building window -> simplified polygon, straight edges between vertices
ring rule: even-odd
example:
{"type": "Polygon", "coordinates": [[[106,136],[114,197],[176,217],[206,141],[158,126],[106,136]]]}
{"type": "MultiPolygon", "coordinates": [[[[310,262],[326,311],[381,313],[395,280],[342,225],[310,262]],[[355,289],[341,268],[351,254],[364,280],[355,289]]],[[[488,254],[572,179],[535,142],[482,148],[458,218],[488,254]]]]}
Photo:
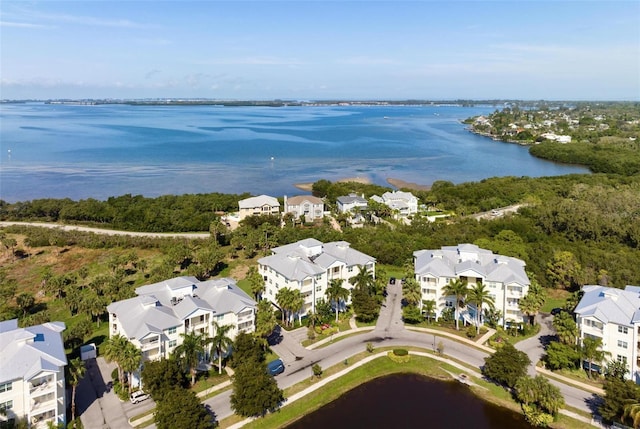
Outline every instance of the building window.
{"type": "Polygon", "coordinates": [[[168,347],[171,348],[176,347],[177,344],[177,340],[170,340],[168,344],[168,347]]]}
{"type": "Polygon", "coordinates": [[[350,273],[353,272],[353,266],[349,266],[348,268],[348,272],[350,273]]]}
{"type": "Polygon", "coordinates": [[[618,343],[618,347],[622,347],[620,348],[627,349],[628,347],[628,343],[626,341],[618,340],[617,345],[618,343]]]}
{"type": "Polygon", "coordinates": [[[1,393],[13,390],[12,389],[12,382],[9,382],[5,383],[1,383],[0,386],[0,393],[1,393]]]}
{"type": "Polygon", "coordinates": [[[14,401],[10,400],[5,402],[0,402],[0,410],[5,410],[12,409],[13,407],[13,402],[14,401]]]}
{"type": "Polygon", "coordinates": [[[626,365],[627,363],[627,356],[617,355],[617,361],[626,365]]]}
{"type": "Polygon", "coordinates": [[[169,335],[176,334],[177,330],[177,328],[176,327],[172,327],[168,329],[168,333],[169,335]]]}
{"type": "Polygon", "coordinates": [[[624,326],[618,326],[618,332],[624,334],[628,334],[628,328],[624,326]]]}
{"type": "Polygon", "coordinates": [[[445,306],[451,308],[453,307],[453,302],[449,301],[445,301],[445,306]]]}

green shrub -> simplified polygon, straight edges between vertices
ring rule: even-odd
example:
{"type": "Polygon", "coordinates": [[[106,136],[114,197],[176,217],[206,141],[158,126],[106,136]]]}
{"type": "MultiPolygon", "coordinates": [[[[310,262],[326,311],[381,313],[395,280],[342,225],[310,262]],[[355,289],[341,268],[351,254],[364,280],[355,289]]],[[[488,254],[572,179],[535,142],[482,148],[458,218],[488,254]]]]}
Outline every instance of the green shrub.
{"type": "Polygon", "coordinates": [[[476,336],[476,328],[473,326],[468,326],[465,333],[468,338],[470,339],[474,339],[476,336]]]}
{"type": "Polygon", "coordinates": [[[405,349],[394,349],[393,352],[394,355],[397,356],[406,356],[408,355],[408,351],[405,349]]]}

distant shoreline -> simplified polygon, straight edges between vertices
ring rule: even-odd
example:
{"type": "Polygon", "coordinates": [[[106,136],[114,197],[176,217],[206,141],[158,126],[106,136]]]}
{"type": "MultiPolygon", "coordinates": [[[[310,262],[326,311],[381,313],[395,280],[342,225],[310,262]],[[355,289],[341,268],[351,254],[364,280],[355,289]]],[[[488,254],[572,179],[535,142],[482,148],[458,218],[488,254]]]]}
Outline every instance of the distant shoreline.
{"type": "MultiPolygon", "coordinates": [[[[398,189],[404,188],[418,191],[428,191],[431,189],[431,185],[427,185],[404,181],[405,180],[394,178],[387,178],[386,181],[391,185],[398,189]]],[[[366,177],[359,177],[355,177],[345,178],[337,180],[337,182],[354,182],[364,184],[372,184],[371,180],[366,177]]],[[[298,183],[294,184],[295,188],[308,192],[312,191],[313,182],[307,182],[305,183],[298,183]]]]}

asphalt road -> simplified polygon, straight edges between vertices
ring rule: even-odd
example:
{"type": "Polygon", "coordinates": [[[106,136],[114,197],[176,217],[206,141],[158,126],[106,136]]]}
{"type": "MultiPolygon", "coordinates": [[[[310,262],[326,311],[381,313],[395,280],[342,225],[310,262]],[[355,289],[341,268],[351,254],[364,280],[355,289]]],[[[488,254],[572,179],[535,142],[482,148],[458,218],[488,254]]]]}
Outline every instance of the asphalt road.
{"type": "MultiPolygon", "coordinates": [[[[286,371],[276,377],[278,384],[283,389],[310,378],[313,374],[312,367],[316,363],[325,368],[346,362],[354,355],[366,350],[367,343],[372,343],[374,347],[391,346],[415,346],[433,350],[440,341],[444,344],[444,357],[451,357],[479,368],[483,365],[488,353],[449,339],[431,334],[411,331],[405,329],[401,319],[401,287],[399,283],[388,286],[388,295],[380,313],[375,329],[344,338],[337,342],[322,348],[309,350],[300,346],[299,339],[292,333],[283,331],[281,341],[271,347],[284,359],[286,371]]],[[[109,396],[116,397],[113,393],[99,387],[102,377],[94,377],[94,383],[98,382],[98,395],[87,393],[86,400],[80,408],[88,413],[82,417],[86,428],[110,428],[117,429],[130,427],[123,416],[129,418],[153,407],[153,403],[149,400],[137,405],[110,400],[109,396]],[[102,408],[102,414],[97,407],[102,408]]],[[[597,397],[590,393],[552,380],[561,390],[568,405],[591,413],[597,397]]],[[[550,320],[542,317],[543,326],[539,335],[522,343],[518,347],[529,355],[534,363],[538,361],[542,351],[540,338],[550,334],[550,320]]],[[[231,389],[204,401],[215,414],[217,420],[221,420],[233,414],[230,404],[231,389]]]]}

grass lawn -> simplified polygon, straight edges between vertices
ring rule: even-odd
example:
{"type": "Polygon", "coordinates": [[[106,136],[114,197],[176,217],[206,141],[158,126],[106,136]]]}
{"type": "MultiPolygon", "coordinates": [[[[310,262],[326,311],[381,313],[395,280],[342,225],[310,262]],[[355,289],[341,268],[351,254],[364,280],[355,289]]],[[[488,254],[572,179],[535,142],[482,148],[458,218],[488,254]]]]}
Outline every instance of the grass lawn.
{"type": "Polygon", "coordinates": [[[558,289],[547,289],[547,297],[543,306],[540,311],[544,313],[550,313],[553,308],[562,308],[565,304],[571,293],[567,291],[558,289]]]}

